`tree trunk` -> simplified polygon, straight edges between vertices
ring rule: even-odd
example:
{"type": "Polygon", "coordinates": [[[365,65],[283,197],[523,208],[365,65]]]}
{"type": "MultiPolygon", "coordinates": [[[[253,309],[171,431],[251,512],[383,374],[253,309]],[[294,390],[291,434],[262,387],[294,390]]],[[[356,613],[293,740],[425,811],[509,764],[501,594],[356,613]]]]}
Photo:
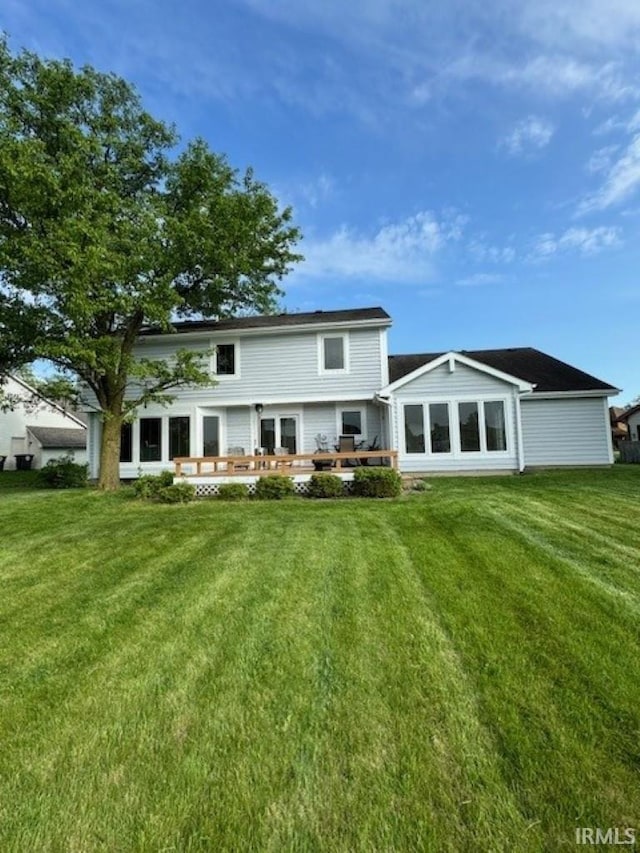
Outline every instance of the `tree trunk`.
{"type": "Polygon", "coordinates": [[[105,413],[102,428],[100,454],[100,467],[98,483],[98,488],[107,491],[112,491],[118,489],[120,485],[119,469],[122,416],[109,413],[105,413]]]}

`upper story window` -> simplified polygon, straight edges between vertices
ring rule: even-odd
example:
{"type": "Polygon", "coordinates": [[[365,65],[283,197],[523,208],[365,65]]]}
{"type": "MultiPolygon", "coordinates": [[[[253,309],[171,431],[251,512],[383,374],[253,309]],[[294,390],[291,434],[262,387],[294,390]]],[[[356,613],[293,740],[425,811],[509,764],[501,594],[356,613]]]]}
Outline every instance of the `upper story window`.
{"type": "Polygon", "coordinates": [[[347,334],[328,334],[319,336],[319,363],[320,373],[344,373],[348,372],[349,349],[348,344],[349,343],[347,334]]]}
{"type": "Polygon", "coordinates": [[[227,342],[215,345],[212,368],[215,375],[221,377],[234,377],[239,374],[238,353],[238,344],[235,342],[227,342]]]}

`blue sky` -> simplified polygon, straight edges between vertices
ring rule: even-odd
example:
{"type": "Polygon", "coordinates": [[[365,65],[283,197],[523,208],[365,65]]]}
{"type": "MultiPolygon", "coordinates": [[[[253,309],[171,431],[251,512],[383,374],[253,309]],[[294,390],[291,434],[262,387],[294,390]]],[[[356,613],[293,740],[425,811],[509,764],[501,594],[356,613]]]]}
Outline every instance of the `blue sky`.
{"type": "Polygon", "coordinates": [[[635,0],[374,0],[321,0],[152,0],[3,0],[0,21],[14,49],[25,46],[47,56],[68,58],[120,74],[137,85],[150,112],[175,123],[184,140],[200,134],[239,169],[249,165],[293,211],[305,235],[300,249],[307,258],[285,281],[285,306],[291,311],[381,305],[393,316],[392,353],[535,345],[625,390],[615,403],[640,395],[637,347],[640,306],[640,4],[635,0]]]}

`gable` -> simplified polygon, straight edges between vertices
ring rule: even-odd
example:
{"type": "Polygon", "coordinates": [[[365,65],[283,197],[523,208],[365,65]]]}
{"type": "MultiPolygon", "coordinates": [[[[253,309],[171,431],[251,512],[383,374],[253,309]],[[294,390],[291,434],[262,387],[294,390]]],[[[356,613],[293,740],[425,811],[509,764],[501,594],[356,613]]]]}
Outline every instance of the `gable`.
{"type": "Polygon", "coordinates": [[[400,398],[409,398],[418,396],[441,397],[448,397],[479,395],[504,394],[513,387],[513,383],[485,372],[478,368],[456,362],[454,371],[450,370],[449,363],[445,362],[434,368],[408,379],[395,390],[394,395],[400,398]]]}

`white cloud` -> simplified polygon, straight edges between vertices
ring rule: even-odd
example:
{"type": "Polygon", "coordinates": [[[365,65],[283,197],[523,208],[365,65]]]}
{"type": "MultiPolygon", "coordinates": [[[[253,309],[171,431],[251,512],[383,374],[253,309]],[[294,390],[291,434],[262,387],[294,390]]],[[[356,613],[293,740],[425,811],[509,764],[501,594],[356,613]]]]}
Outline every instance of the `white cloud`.
{"type": "Polygon", "coordinates": [[[531,115],[518,122],[512,130],[500,141],[500,145],[504,147],[513,156],[541,149],[548,145],[554,133],[554,127],[548,120],[531,115]]]}
{"type": "Polygon", "coordinates": [[[505,275],[494,273],[476,273],[456,281],[456,286],[467,287],[471,287],[502,283],[505,279],[505,275]]]}
{"type": "Polygon", "coordinates": [[[592,229],[571,227],[559,236],[549,232],[540,235],[535,241],[529,256],[529,260],[547,260],[560,253],[575,251],[583,255],[592,255],[609,248],[615,247],[621,244],[620,232],[618,228],[601,226],[592,229]]]}
{"type": "Polygon", "coordinates": [[[423,283],[430,280],[434,273],[434,259],[447,243],[460,239],[464,225],[464,218],[456,215],[438,220],[431,211],[423,211],[400,222],[386,224],[370,237],[344,226],[324,240],[305,240],[302,251],[306,259],[298,269],[300,275],[317,278],[366,278],[397,283],[423,283]]]}
{"type": "Polygon", "coordinates": [[[587,163],[586,169],[591,174],[597,174],[606,172],[611,168],[613,155],[619,150],[620,145],[609,145],[601,148],[594,152],[587,163]]]}
{"type": "Polygon", "coordinates": [[[598,190],[587,197],[578,205],[577,214],[581,215],[596,211],[603,210],[616,205],[630,198],[640,186],[640,132],[634,136],[621,155],[609,164],[603,184],[598,190]]]}
{"type": "Polygon", "coordinates": [[[475,238],[468,245],[468,250],[474,259],[480,263],[507,264],[512,263],[516,257],[516,252],[514,248],[510,246],[495,246],[484,242],[484,238],[475,238]]]}

